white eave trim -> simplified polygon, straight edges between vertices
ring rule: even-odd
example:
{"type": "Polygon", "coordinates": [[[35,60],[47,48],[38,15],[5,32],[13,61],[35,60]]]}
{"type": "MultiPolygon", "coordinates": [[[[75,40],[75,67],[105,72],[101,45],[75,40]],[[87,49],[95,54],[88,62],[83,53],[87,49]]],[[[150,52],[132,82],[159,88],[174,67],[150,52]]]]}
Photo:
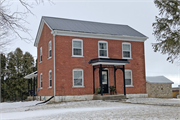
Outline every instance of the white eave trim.
{"type": "Polygon", "coordinates": [[[50,30],[52,30],[50,26],[44,21],[46,20],[41,19],[41,20],[38,30],[34,44],[35,47],[38,47],[38,45],[41,35],[44,25],[44,23],[48,26],[50,30]]]}
{"type": "Polygon", "coordinates": [[[116,65],[114,66],[120,65],[124,65],[128,63],[114,63],[102,62],[95,62],[97,63],[92,63],[92,66],[97,65],[101,65],[99,64],[106,65],[116,65]]]}
{"type": "Polygon", "coordinates": [[[69,36],[80,37],[95,38],[103,39],[118,40],[133,41],[143,42],[148,39],[148,37],[144,37],[128,36],[113,35],[105,34],[100,34],[90,33],[76,32],[68,31],[54,30],[56,34],[56,35],[69,36]]]}

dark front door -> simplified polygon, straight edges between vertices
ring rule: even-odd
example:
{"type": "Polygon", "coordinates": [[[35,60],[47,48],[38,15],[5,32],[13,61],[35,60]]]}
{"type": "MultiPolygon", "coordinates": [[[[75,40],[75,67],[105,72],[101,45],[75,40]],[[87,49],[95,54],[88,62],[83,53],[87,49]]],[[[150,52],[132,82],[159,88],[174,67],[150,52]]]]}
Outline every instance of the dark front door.
{"type": "Polygon", "coordinates": [[[108,70],[102,70],[102,83],[103,89],[103,93],[108,93],[108,70]]]}

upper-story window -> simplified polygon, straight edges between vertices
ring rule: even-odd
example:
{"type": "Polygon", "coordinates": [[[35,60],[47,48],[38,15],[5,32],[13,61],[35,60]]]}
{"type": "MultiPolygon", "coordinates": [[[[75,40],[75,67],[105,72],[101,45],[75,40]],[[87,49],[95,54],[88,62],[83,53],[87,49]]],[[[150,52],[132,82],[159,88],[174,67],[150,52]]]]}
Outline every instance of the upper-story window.
{"type": "Polygon", "coordinates": [[[40,87],[42,90],[43,85],[42,82],[43,84],[42,78],[43,80],[42,76],[42,72],[40,75],[40,87]]]}
{"type": "Polygon", "coordinates": [[[51,41],[49,41],[48,46],[48,57],[51,58],[52,56],[52,48],[51,41]]]}
{"type": "Polygon", "coordinates": [[[107,58],[108,56],[108,42],[104,41],[98,41],[98,56],[101,57],[107,58]]]}
{"type": "Polygon", "coordinates": [[[40,47],[40,62],[42,62],[42,47],[40,47]]]}
{"type": "Polygon", "coordinates": [[[131,57],[131,44],[129,43],[122,43],[122,55],[124,56],[121,56],[125,59],[130,59],[131,57]]]}
{"type": "Polygon", "coordinates": [[[49,70],[49,86],[51,89],[52,85],[52,72],[53,71],[49,70]]]}
{"type": "Polygon", "coordinates": [[[83,87],[84,86],[83,79],[83,69],[73,69],[73,87],[83,87]]]}
{"type": "Polygon", "coordinates": [[[72,56],[77,57],[82,57],[83,55],[83,41],[80,39],[73,39],[72,42],[72,56]]]}
{"type": "Polygon", "coordinates": [[[128,86],[132,86],[133,85],[132,80],[132,71],[130,70],[125,70],[125,85],[128,86]]]}

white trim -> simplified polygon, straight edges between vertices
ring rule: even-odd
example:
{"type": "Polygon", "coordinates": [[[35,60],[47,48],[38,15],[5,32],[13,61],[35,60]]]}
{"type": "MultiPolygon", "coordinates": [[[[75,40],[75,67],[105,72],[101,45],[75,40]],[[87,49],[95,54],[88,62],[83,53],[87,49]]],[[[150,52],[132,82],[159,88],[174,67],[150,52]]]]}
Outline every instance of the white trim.
{"type": "Polygon", "coordinates": [[[44,23],[48,26],[50,30],[52,30],[50,26],[44,21],[46,20],[41,19],[38,30],[34,44],[35,47],[38,47],[38,45],[40,38],[44,25],[44,23]]]}
{"type": "Polygon", "coordinates": [[[131,85],[126,85],[126,87],[134,87],[133,85],[133,81],[132,77],[133,79],[132,74],[132,70],[128,69],[125,69],[125,73],[127,70],[129,72],[130,70],[131,74],[131,85]]]}
{"type": "Polygon", "coordinates": [[[48,43],[48,59],[52,58],[52,44],[51,39],[48,43]],[[50,52],[51,49],[51,57],[49,53],[50,52]]]}
{"type": "Polygon", "coordinates": [[[95,62],[97,63],[93,63],[92,66],[101,64],[104,65],[124,65],[128,63],[114,63],[102,62],[95,62]]]}
{"type": "Polygon", "coordinates": [[[73,69],[72,73],[73,72],[72,76],[73,75],[72,79],[73,78],[72,80],[73,84],[72,88],[73,87],[74,89],[74,87],[78,88],[76,87],[84,87],[84,76],[83,69],[73,69]],[[82,86],[74,86],[74,71],[81,71],[82,73],[82,86]]]}
{"type": "Polygon", "coordinates": [[[131,43],[123,42],[122,45],[122,58],[125,59],[132,59],[132,55],[131,57],[132,54],[131,51],[132,53],[131,47],[131,43]],[[124,57],[123,54],[123,46],[124,44],[129,45],[130,45],[130,57],[124,57]]]}
{"type": "Polygon", "coordinates": [[[78,32],[66,31],[58,30],[54,30],[57,36],[58,35],[69,36],[80,37],[95,38],[103,39],[118,40],[132,41],[145,42],[148,38],[149,37],[144,37],[128,36],[118,35],[102,34],[90,33],[78,32]]]}
{"type": "Polygon", "coordinates": [[[108,42],[106,41],[98,41],[98,58],[109,58],[108,55],[108,42]],[[107,56],[100,56],[100,48],[99,43],[106,43],[106,44],[107,50],[106,48],[107,52],[107,56]]]}
{"type": "Polygon", "coordinates": [[[39,63],[43,62],[42,61],[42,60],[41,56],[43,55],[42,51],[42,47],[40,47],[40,59],[39,63]]]}
{"type": "Polygon", "coordinates": [[[52,70],[49,70],[49,76],[48,74],[49,78],[49,88],[52,88],[52,70]],[[50,72],[51,74],[51,87],[50,84],[50,72]]]}
{"type": "Polygon", "coordinates": [[[56,78],[55,73],[56,73],[55,69],[56,71],[55,66],[55,34],[53,32],[53,51],[54,55],[53,53],[54,57],[54,72],[53,70],[54,74],[54,98],[56,94],[56,78]]]}
{"type": "Polygon", "coordinates": [[[40,73],[40,89],[44,88],[43,87],[42,85],[43,81],[43,75],[44,74],[40,73]],[[41,82],[42,80],[42,84],[41,82]],[[42,86],[42,87],[41,88],[41,86],[42,86]]]}
{"type": "Polygon", "coordinates": [[[81,39],[72,39],[72,57],[83,57],[83,40],[81,39]],[[73,42],[75,41],[80,41],[81,43],[81,55],[73,55],[74,51],[73,53],[74,46],[73,48],[73,42]]]}

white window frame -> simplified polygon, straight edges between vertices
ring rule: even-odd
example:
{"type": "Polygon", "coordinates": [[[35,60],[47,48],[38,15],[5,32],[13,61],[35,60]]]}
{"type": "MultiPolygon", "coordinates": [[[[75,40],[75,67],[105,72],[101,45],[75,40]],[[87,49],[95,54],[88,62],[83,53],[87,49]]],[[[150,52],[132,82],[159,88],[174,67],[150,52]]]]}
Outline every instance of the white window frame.
{"type": "Polygon", "coordinates": [[[44,88],[43,87],[42,84],[43,86],[42,82],[43,84],[43,75],[44,74],[40,73],[40,89],[44,88]]]}
{"type": "Polygon", "coordinates": [[[101,58],[109,58],[108,55],[108,42],[106,41],[98,41],[98,57],[101,58]],[[107,47],[107,56],[100,56],[100,45],[99,44],[102,43],[106,43],[107,47]]]}
{"type": "Polygon", "coordinates": [[[131,43],[123,42],[122,45],[122,58],[125,59],[132,59],[131,54],[131,43]],[[123,52],[123,46],[124,44],[129,45],[130,45],[130,57],[124,57],[123,52]]]}
{"type": "Polygon", "coordinates": [[[42,54],[42,47],[40,47],[40,64],[42,61],[42,56],[41,58],[42,54]]]}
{"type": "Polygon", "coordinates": [[[72,39],[72,57],[83,57],[83,41],[82,39],[72,39]],[[74,55],[73,48],[74,50],[73,43],[75,41],[80,41],[81,43],[81,53],[82,55],[74,55]]]}
{"type": "Polygon", "coordinates": [[[126,87],[134,87],[133,84],[133,78],[132,80],[133,76],[132,78],[133,73],[132,75],[132,70],[126,69],[125,72],[129,72],[130,70],[131,74],[131,85],[126,85],[126,87]]]}
{"type": "Polygon", "coordinates": [[[52,70],[49,70],[49,88],[52,88],[52,70]],[[51,74],[51,87],[50,84],[50,72],[51,74]]]}
{"type": "Polygon", "coordinates": [[[73,77],[73,81],[72,79],[73,85],[72,87],[84,87],[84,76],[83,69],[73,69],[73,75],[72,73],[73,77]],[[75,86],[74,83],[74,71],[82,71],[82,86],[75,86]]]}
{"type": "Polygon", "coordinates": [[[49,59],[52,58],[52,44],[51,39],[48,44],[48,57],[49,59]],[[51,57],[49,53],[50,52],[51,49],[51,57]]]}

